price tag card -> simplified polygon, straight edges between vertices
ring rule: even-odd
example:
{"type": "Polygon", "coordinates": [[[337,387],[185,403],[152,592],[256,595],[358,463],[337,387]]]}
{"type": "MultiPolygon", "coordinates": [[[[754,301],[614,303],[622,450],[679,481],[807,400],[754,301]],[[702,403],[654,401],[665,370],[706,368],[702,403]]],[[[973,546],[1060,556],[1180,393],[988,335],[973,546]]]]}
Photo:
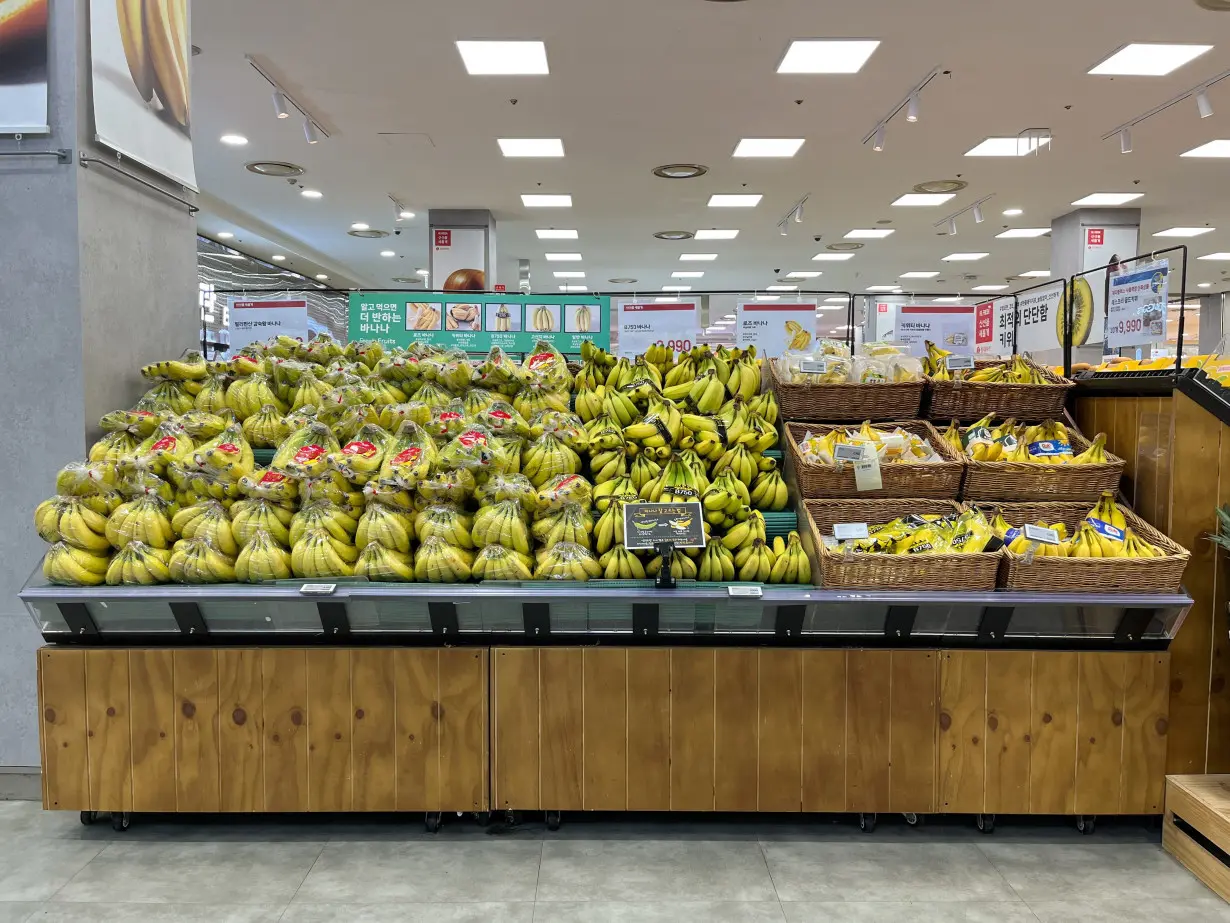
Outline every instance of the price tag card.
{"type": "Polygon", "coordinates": [[[1030,524],[1026,524],[1023,531],[1025,538],[1030,541],[1036,542],[1040,544],[1055,545],[1061,544],[1057,529],[1042,527],[1030,524]]]}
{"type": "Polygon", "coordinates": [[[857,462],[863,459],[865,446],[861,445],[840,444],[835,446],[833,455],[836,462],[857,462]]]}
{"type": "Polygon", "coordinates": [[[828,370],[828,359],[821,359],[819,360],[802,360],[799,366],[801,373],[820,374],[826,374],[828,370]]]}
{"type": "Polygon", "coordinates": [[[300,588],[301,595],[332,595],[336,590],[337,584],[313,584],[305,583],[300,588]]]}
{"type": "Polygon", "coordinates": [[[834,525],[834,538],[839,541],[867,539],[869,536],[869,531],[867,523],[840,523],[834,525]]]}
{"type": "Polygon", "coordinates": [[[630,550],[655,548],[657,544],[669,542],[677,548],[703,548],[706,544],[703,525],[705,519],[701,502],[675,503],[670,504],[641,502],[627,504],[624,508],[624,545],[630,550]]]}
{"type": "Polygon", "coordinates": [[[728,588],[728,593],[730,597],[736,597],[759,598],[763,596],[762,588],[758,586],[740,586],[730,585],[728,588]]]}
{"type": "Polygon", "coordinates": [[[945,362],[946,367],[949,371],[958,370],[973,370],[975,367],[975,359],[971,356],[961,356],[954,355],[946,357],[945,362]]]}

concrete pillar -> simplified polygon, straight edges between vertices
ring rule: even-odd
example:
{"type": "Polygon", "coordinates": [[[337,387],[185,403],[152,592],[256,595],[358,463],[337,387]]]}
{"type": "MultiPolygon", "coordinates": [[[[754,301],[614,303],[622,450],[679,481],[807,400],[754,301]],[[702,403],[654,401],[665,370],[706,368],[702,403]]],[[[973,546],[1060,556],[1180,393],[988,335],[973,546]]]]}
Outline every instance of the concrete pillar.
{"type": "MultiPolygon", "coordinates": [[[[82,459],[103,412],[130,406],[146,387],[137,371],[142,364],[177,355],[199,344],[194,220],[184,207],[99,168],[81,169],[77,156],[115,157],[94,143],[89,88],[87,0],[50,3],[49,45],[50,137],[0,138],[0,151],[70,148],[71,162],[63,165],[52,158],[0,157],[0,306],[6,333],[0,340],[0,429],[14,440],[9,452],[0,452],[0,477],[7,520],[0,532],[0,795],[21,790],[16,781],[39,766],[34,653],[42,638],[15,594],[38,565],[45,548],[31,525],[34,506],[53,493],[55,472],[66,463],[82,459]]],[[[147,172],[141,176],[183,197],[182,188],[147,172]]]]}
{"type": "MultiPolygon", "coordinates": [[[[497,269],[497,225],[494,217],[487,209],[431,209],[429,213],[430,277],[430,289],[454,288],[463,283],[471,290],[495,290],[497,269]],[[465,270],[476,270],[482,273],[481,284],[476,284],[472,276],[466,277],[457,274],[465,270]]],[[[555,293],[555,287],[544,288],[544,280],[539,280],[538,291],[555,293]]],[[[575,249],[561,245],[572,245],[573,241],[560,241],[559,251],[575,249]]],[[[565,269],[570,268],[569,264],[561,263],[558,268],[565,269]]]]}

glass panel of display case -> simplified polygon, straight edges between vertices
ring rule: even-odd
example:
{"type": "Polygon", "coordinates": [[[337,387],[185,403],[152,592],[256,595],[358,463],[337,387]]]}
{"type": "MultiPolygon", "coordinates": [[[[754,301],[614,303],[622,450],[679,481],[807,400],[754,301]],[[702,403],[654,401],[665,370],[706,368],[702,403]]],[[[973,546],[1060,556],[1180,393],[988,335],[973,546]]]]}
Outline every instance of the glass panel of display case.
{"type": "Polygon", "coordinates": [[[101,634],[128,633],[157,633],[180,634],[180,629],[166,600],[148,601],[130,597],[110,602],[97,600],[86,603],[87,610],[101,634]]]}
{"type": "Polygon", "coordinates": [[[936,604],[918,606],[912,633],[916,635],[977,635],[983,610],[981,606],[936,604]]]}
{"type": "Polygon", "coordinates": [[[255,632],[292,632],[321,633],[323,629],[315,600],[282,599],[266,597],[247,600],[211,600],[204,597],[197,601],[209,632],[217,634],[255,632]]]}
{"type": "Polygon", "coordinates": [[[875,603],[851,602],[847,603],[826,603],[808,605],[803,627],[804,633],[831,634],[881,634],[884,630],[889,606],[885,604],[875,603]]]}
{"type": "Polygon", "coordinates": [[[588,630],[588,601],[583,598],[552,600],[550,606],[550,623],[552,632],[575,633],[582,633],[588,630]]]}
{"type": "Polygon", "coordinates": [[[40,633],[46,634],[61,633],[70,633],[70,629],[60,612],[57,604],[44,600],[38,600],[25,603],[40,633]]]}
{"type": "Polygon", "coordinates": [[[611,594],[599,599],[590,600],[588,606],[588,625],[590,631],[606,633],[631,633],[633,628],[632,613],[632,601],[622,600],[611,594]]]}
{"type": "Polygon", "coordinates": [[[1045,607],[1026,605],[1016,607],[1007,629],[1007,637],[1113,637],[1125,611],[1122,607],[1090,605],[1056,606],[1045,607]]]}
{"type": "Polygon", "coordinates": [[[717,632],[767,632],[772,633],[775,629],[776,605],[765,604],[758,600],[748,600],[732,599],[719,601],[714,608],[713,629],[717,632]]]}
{"type": "Polygon", "coordinates": [[[432,628],[426,602],[410,596],[381,598],[351,599],[347,602],[347,615],[352,632],[431,632],[432,628]]]}

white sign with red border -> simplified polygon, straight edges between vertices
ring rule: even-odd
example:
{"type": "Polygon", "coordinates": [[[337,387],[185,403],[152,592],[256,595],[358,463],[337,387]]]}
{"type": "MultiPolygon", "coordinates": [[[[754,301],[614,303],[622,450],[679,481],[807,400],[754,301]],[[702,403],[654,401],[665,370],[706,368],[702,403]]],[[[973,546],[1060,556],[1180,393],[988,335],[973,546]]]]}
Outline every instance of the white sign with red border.
{"type": "Polygon", "coordinates": [[[678,352],[688,351],[701,340],[701,308],[699,299],[680,299],[676,301],[660,303],[631,300],[617,301],[617,320],[618,340],[616,352],[620,356],[633,357],[645,353],[650,345],[662,344],[678,352]]]}
{"type": "Polygon", "coordinates": [[[787,351],[797,331],[787,326],[792,322],[811,334],[815,342],[817,300],[800,300],[789,303],[756,301],[739,301],[736,308],[735,339],[740,348],[755,345],[759,355],[766,357],[779,357],[787,351]]]}
{"type": "Polygon", "coordinates": [[[918,357],[926,356],[925,341],[930,341],[948,352],[964,355],[972,355],[975,351],[975,339],[976,309],[970,306],[904,305],[899,307],[895,343],[908,348],[909,354],[918,357]]]}
{"type": "Polygon", "coordinates": [[[303,300],[254,301],[233,297],[229,313],[229,327],[230,349],[236,351],[248,345],[280,335],[306,340],[309,336],[307,302],[303,300]]]}

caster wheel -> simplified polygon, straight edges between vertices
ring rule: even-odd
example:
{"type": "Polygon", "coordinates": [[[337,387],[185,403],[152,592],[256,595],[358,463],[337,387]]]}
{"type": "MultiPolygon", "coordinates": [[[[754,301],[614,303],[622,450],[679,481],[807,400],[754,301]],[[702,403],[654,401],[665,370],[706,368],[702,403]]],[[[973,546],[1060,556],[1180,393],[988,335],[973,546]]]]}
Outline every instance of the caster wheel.
{"type": "Polygon", "coordinates": [[[117,832],[123,832],[129,829],[131,822],[131,815],[126,811],[121,813],[113,813],[111,816],[111,825],[113,830],[117,832]]]}
{"type": "Polygon", "coordinates": [[[1095,832],[1096,820],[1096,816],[1079,816],[1077,819],[1077,830],[1083,835],[1091,835],[1095,832]]]}
{"type": "Polygon", "coordinates": [[[862,832],[870,834],[875,830],[877,822],[877,815],[873,813],[867,814],[859,813],[859,828],[862,832]]]}
{"type": "Polygon", "coordinates": [[[976,819],[976,824],[979,831],[985,834],[992,834],[995,829],[995,815],[983,815],[979,814],[976,819]]]}
{"type": "Polygon", "coordinates": [[[478,826],[486,828],[491,824],[492,820],[491,812],[483,811],[485,812],[475,812],[473,816],[478,826]]]}
{"type": "Polygon", "coordinates": [[[97,812],[93,811],[80,811],[80,824],[87,826],[91,826],[97,819],[97,812]]]}
{"type": "Polygon", "coordinates": [[[513,827],[519,825],[521,822],[521,817],[519,812],[508,808],[505,813],[504,823],[506,827],[513,827]]]}
{"type": "Polygon", "coordinates": [[[557,831],[560,827],[561,819],[559,811],[548,811],[545,816],[546,824],[549,831],[557,831]]]}
{"type": "Polygon", "coordinates": [[[923,823],[923,816],[913,813],[904,813],[903,817],[908,826],[921,826],[923,823]]]}
{"type": "Polygon", "coordinates": [[[426,812],[424,823],[426,832],[434,834],[439,831],[441,824],[441,814],[438,812],[426,812]]]}

